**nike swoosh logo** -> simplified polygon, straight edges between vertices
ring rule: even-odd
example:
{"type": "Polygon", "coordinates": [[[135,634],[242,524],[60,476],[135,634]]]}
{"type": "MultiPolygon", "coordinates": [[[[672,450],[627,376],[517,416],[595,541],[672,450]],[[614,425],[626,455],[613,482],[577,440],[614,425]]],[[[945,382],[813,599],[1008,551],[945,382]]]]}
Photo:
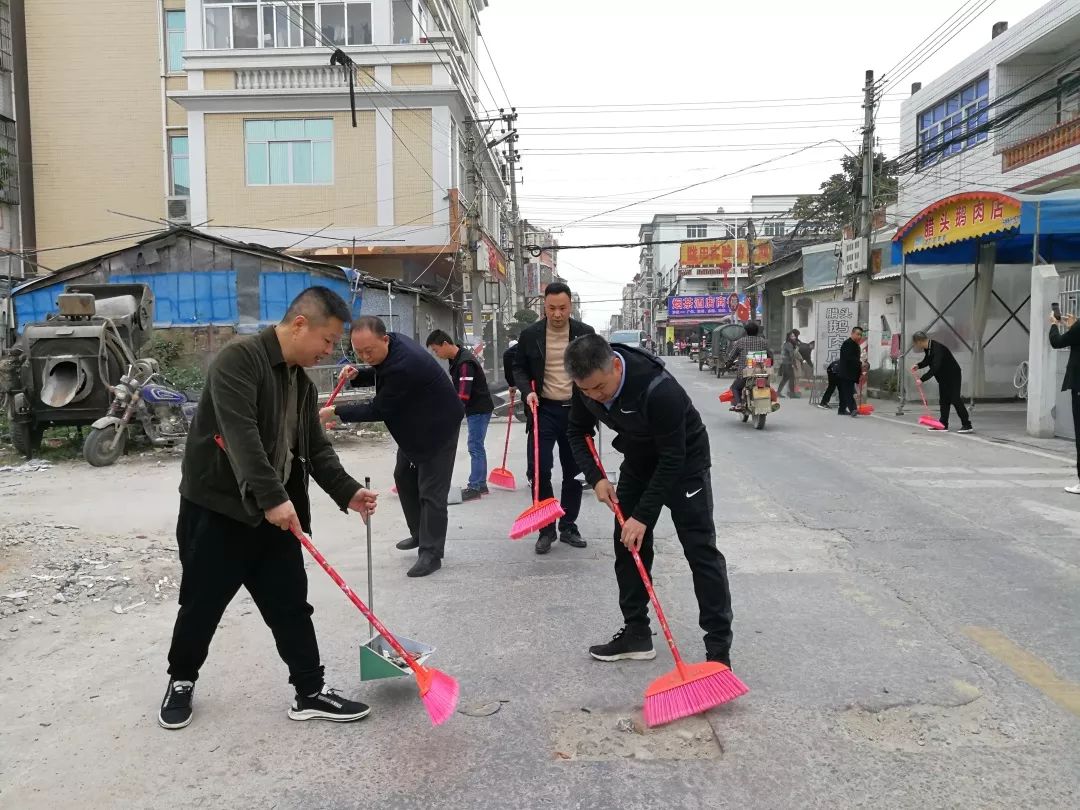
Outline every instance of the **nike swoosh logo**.
{"type": "Polygon", "coordinates": [[[636,410],[630,410],[630,411],[623,409],[620,408],[620,411],[625,414],[629,414],[636,413],[636,410]]]}
{"type": "Polygon", "coordinates": [[[692,492],[687,492],[686,495],[687,498],[690,498],[694,496],[702,491],[702,488],[699,488],[699,489],[692,492]]]}

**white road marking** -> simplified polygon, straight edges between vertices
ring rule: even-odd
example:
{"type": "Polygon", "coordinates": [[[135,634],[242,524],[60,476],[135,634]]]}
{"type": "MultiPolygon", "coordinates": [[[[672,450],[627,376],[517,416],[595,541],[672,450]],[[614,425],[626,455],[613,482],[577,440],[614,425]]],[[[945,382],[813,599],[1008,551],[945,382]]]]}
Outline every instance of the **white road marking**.
{"type": "Polygon", "coordinates": [[[1068,482],[1062,479],[1056,480],[984,478],[973,479],[957,478],[947,478],[943,479],[919,479],[918,485],[941,489],[1006,489],[1015,488],[1038,489],[1063,489],[1068,482]]]}
{"type": "Polygon", "coordinates": [[[870,471],[875,473],[897,475],[915,475],[924,474],[947,475],[968,475],[1021,476],[1050,475],[1062,476],[1070,469],[1064,466],[1040,467],[975,467],[971,468],[963,467],[933,467],[901,466],[899,467],[869,467],[870,471]]]}

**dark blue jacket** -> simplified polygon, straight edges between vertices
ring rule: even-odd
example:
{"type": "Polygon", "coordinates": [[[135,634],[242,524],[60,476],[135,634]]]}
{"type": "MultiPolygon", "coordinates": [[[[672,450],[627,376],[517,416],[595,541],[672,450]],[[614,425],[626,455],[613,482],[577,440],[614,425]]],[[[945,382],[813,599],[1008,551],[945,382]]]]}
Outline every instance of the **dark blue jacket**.
{"type": "Polygon", "coordinates": [[[391,331],[387,357],[377,366],[362,368],[352,382],[353,387],[376,386],[375,398],[367,403],[338,405],[334,410],[343,422],[384,422],[405,456],[412,462],[429,460],[457,435],[464,413],[464,407],[448,375],[435,357],[408,337],[391,331]]]}

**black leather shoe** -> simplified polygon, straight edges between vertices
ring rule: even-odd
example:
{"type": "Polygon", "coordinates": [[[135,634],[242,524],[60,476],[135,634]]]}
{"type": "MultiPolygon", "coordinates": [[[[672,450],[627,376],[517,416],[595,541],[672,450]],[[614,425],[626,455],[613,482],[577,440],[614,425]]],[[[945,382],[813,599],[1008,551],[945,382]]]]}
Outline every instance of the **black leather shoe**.
{"type": "Polygon", "coordinates": [[[720,663],[726,666],[730,669],[731,668],[730,659],[730,653],[707,652],[706,659],[707,661],[720,663]]]}
{"type": "Polygon", "coordinates": [[[576,548],[585,548],[588,544],[581,536],[576,526],[571,526],[561,529],[559,539],[562,542],[576,548]]]}
{"type": "Polygon", "coordinates": [[[408,537],[395,544],[397,549],[406,551],[417,549],[419,546],[418,538],[408,537]]]}
{"type": "Polygon", "coordinates": [[[535,550],[536,554],[541,555],[547,554],[550,550],[552,545],[556,539],[556,533],[554,528],[547,528],[540,533],[535,545],[535,550]]]}
{"type": "Polygon", "coordinates": [[[415,578],[430,575],[441,568],[441,560],[430,553],[422,552],[417,561],[407,572],[407,576],[415,578]]]}

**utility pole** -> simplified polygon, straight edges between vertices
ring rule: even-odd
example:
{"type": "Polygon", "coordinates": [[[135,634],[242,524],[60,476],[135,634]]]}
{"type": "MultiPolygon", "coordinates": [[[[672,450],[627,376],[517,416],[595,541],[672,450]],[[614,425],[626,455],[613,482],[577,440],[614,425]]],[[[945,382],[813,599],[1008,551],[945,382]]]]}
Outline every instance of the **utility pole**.
{"type": "Polygon", "coordinates": [[[511,213],[513,229],[514,267],[515,286],[518,293],[518,309],[525,309],[527,298],[524,281],[524,272],[523,239],[517,195],[517,172],[516,165],[521,156],[515,145],[519,137],[516,127],[517,115],[516,108],[511,108],[508,114],[500,110],[501,117],[508,129],[507,148],[506,157],[507,157],[511,199],[511,213]]]}
{"type": "Polygon", "coordinates": [[[862,178],[860,211],[861,216],[859,237],[863,240],[863,264],[864,278],[857,286],[856,301],[868,301],[872,264],[873,220],[874,128],[875,99],[874,94],[874,70],[867,70],[865,74],[864,99],[864,120],[862,154],[862,178]]]}
{"type": "Polygon", "coordinates": [[[481,238],[481,228],[483,209],[484,189],[482,162],[480,149],[484,148],[482,139],[476,137],[476,133],[470,129],[468,144],[470,165],[469,169],[473,202],[470,207],[468,232],[469,248],[471,256],[471,265],[469,276],[470,312],[472,320],[472,346],[482,334],[481,293],[483,286],[483,279],[478,262],[478,249],[481,238]]]}

